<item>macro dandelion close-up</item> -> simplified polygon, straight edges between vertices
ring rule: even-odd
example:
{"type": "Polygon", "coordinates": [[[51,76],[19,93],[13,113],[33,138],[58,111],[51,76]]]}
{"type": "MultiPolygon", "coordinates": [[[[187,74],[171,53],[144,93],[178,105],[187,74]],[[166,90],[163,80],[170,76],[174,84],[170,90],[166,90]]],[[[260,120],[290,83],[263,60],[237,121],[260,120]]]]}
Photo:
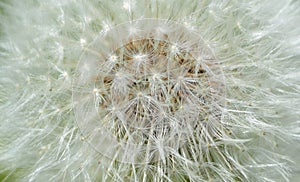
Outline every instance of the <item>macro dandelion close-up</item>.
{"type": "Polygon", "coordinates": [[[254,0],[250,1],[220,0],[29,0],[25,1],[0,0],[0,181],[25,181],[158,182],[243,182],[300,181],[300,2],[296,0],[254,0]]]}

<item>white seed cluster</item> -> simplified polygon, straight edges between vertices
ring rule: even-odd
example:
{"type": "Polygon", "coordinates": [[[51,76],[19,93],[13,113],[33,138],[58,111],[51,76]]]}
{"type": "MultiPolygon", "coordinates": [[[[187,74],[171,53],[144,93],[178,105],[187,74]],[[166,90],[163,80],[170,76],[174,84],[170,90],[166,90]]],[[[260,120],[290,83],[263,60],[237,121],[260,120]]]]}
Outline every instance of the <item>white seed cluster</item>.
{"type": "Polygon", "coordinates": [[[80,1],[67,0],[1,0],[0,6],[0,181],[29,181],[140,182],[232,182],[241,181],[246,182],[299,181],[300,119],[300,79],[300,49],[299,32],[300,2],[295,0],[254,0],[250,1],[214,0],[87,0],[80,1]]]}
{"type": "MultiPolygon", "coordinates": [[[[222,113],[224,109],[225,94],[223,73],[213,54],[200,36],[179,25],[172,22],[161,20],[145,20],[123,25],[112,30],[88,47],[78,67],[78,77],[75,81],[73,96],[76,106],[77,123],[84,137],[97,151],[106,156],[122,163],[127,163],[147,165],[151,162],[153,166],[161,164],[168,166],[175,165],[176,161],[170,160],[176,156],[184,153],[186,160],[203,163],[219,159],[224,160],[223,167],[235,171],[236,175],[240,174],[237,168],[223,152],[223,148],[215,143],[230,134],[230,129],[222,125],[222,113]],[[98,45],[115,36],[120,32],[132,31],[132,24],[140,34],[130,34],[116,39],[116,44],[108,44],[107,49],[112,51],[103,52],[103,47],[98,45]],[[90,65],[91,61],[95,66],[88,66],[89,69],[81,70],[83,65],[90,65]],[[168,29],[169,33],[157,32],[159,28],[168,29]],[[89,86],[93,92],[85,91],[89,86]],[[210,147],[214,147],[217,152],[213,152],[210,147]],[[92,56],[96,62],[90,60],[92,56]],[[117,154],[110,152],[116,150],[117,154]],[[97,51],[97,46],[102,47],[97,51]],[[211,156],[212,152],[216,156],[211,156]]],[[[208,180],[211,168],[202,166],[203,174],[208,180]]]]}
{"type": "Polygon", "coordinates": [[[164,117],[170,118],[169,123],[172,123],[172,117],[177,120],[181,120],[182,124],[186,122],[192,125],[202,121],[211,116],[213,112],[217,115],[221,115],[221,107],[218,102],[221,97],[220,92],[216,86],[220,86],[216,81],[210,80],[211,75],[201,67],[204,63],[194,58],[191,54],[165,41],[150,39],[143,39],[130,42],[122,47],[117,49],[114,55],[110,56],[108,60],[109,64],[104,63],[99,70],[99,74],[95,83],[95,87],[97,91],[95,97],[99,105],[99,113],[103,119],[110,111],[114,107],[114,112],[119,111],[124,114],[124,123],[144,128],[151,127],[152,124],[159,125],[164,117]],[[184,109],[192,111],[181,116],[177,113],[184,109]],[[191,118],[186,121],[181,117],[191,118]],[[177,49],[174,53],[174,47],[177,49]]]}

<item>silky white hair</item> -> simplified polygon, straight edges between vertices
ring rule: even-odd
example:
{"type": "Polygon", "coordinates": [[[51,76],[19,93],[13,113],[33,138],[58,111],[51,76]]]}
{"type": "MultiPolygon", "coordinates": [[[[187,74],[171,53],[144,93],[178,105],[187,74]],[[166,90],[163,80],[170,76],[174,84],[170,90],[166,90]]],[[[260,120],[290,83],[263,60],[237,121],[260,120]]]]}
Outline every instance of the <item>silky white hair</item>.
{"type": "Polygon", "coordinates": [[[23,1],[12,0],[0,2],[0,165],[0,179],[4,181],[285,181],[296,180],[300,169],[298,156],[300,127],[300,25],[300,3],[294,0],[278,1],[256,0],[252,1],[214,0],[111,0],[90,0],[31,0],[23,1]],[[197,59],[194,55],[208,57],[201,65],[205,72],[203,77],[196,74],[196,63],[183,65],[177,69],[178,65],[168,66],[157,63],[149,69],[151,73],[144,90],[136,89],[135,75],[140,66],[150,66],[142,62],[146,56],[141,54],[151,50],[154,57],[159,57],[161,49],[165,57],[179,61],[180,53],[183,60],[197,59]],[[112,63],[121,57],[138,62],[134,70],[122,66],[125,59],[119,60],[118,73],[106,70],[117,68],[112,63]],[[160,30],[166,38],[155,39],[140,32],[156,28],[160,30]],[[139,152],[130,147],[133,141],[143,147],[139,152]],[[183,75],[186,66],[193,69],[192,76],[183,75]],[[128,147],[123,152],[126,157],[126,162],[118,153],[123,146],[128,147]],[[150,49],[144,49],[150,44],[145,39],[158,42],[150,49]],[[120,26],[131,27],[129,33],[125,34],[120,26]],[[206,51],[197,54],[198,42],[206,51]],[[125,53],[121,51],[129,51],[132,43],[136,52],[125,53]],[[135,125],[138,121],[145,125],[140,128],[135,125]],[[171,76],[162,76],[171,71],[171,76]],[[181,98],[181,93],[190,93],[181,98]],[[168,90],[158,92],[162,87],[168,90]],[[113,31],[115,36],[108,38],[113,31]],[[172,30],[183,31],[178,34],[172,30]],[[137,110],[140,105],[144,110],[137,110]],[[181,103],[183,97],[188,99],[181,103]],[[107,133],[99,135],[99,131],[107,133]],[[160,45],[166,43],[166,48],[160,45]],[[122,93],[128,93],[123,98],[122,93]],[[123,99],[117,102],[116,98],[123,99]],[[102,94],[103,89],[107,94],[102,94]]]}

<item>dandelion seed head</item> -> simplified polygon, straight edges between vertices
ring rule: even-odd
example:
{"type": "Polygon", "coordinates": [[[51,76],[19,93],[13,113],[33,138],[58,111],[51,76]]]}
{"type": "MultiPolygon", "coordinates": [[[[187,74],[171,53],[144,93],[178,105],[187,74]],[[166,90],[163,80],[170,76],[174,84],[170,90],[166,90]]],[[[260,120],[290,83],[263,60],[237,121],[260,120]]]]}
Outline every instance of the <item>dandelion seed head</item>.
{"type": "MultiPolygon", "coordinates": [[[[125,151],[121,150],[118,156],[117,160],[125,163],[133,163],[140,164],[159,161],[165,162],[165,155],[169,155],[170,152],[168,148],[175,150],[178,146],[171,142],[167,142],[169,138],[176,135],[181,136],[179,142],[183,145],[190,136],[185,127],[195,127],[197,122],[202,122],[208,115],[215,114],[214,120],[216,127],[221,120],[222,111],[217,106],[222,107],[222,102],[215,96],[219,95],[220,99],[223,93],[222,89],[222,71],[217,65],[213,66],[207,65],[216,75],[209,75],[195,58],[203,53],[207,54],[211,53],[210,57],[215,57],[207,47],[205,52],[200,36],[197,41],[185,39],[189,33],[182,31],[183,27],[158,21],[149,20],[151,24],[161,26],[162,23],[164,27],[170,26],[177,27],[182,33],[182,35],[170,35],[156,38],[155,30],[155,26],[139,30],[146,35],[143,39],[139,35],[135,41],[134,35],[129,35],[125,36],[123,41],[115,43],[120,46],[102,60],[98,61],[98,68],[91,68],[98,71],[98,77],[89,81],[95,85],[94,90],[101,87],[104,91],[102,95],[104,102],[95,105],[94,112],[98,112],[93,119],[87,120],[84,112],[80,108],[90,107],[90,100],[84,101],[86,96],[82,95],[75,86],[74,98],[77,103],[81,103],[76,112],[80,113],[77,119],[79,127],[88,141],[94,146],[101,146],[105,140],[100,141],[95,138],[106,138],[108,134],[113,139],[115,143],[111,142],[112,145],[118,145],[125,149],[130,146],[136,148],[138,151],[145,150],[152,145],[153,150],[153,158],[142,153],[129,157],[125,151]],[[185,43],[190,40],[194,48],[187,50],[180,47],[180,42],[185,43]],[[174,130],[173,125],[181,126],[181,130],[174,130]],[[214,81],[215,85],[209,83],[217,77],[219,82],[214,81]],[[210,103],[215,101],[219,102],[215,107],[210,103]],[[114,117],[114,121],[104,121],[108,118],[114,117]],[[99,126],[100,130],[93,130],[94,126],[99,126]],[[185,37],[183,40],[178,40],[177,36],[185,37]],[[210,95],[212,90],[216,90],[215,95],[210,95]],[[158,141],[163,142],[159,145],[155,145],[158,141]],[[216,84],[219,88],[212,89],[216,84]],[[174,43],[170,42],[172,39],[177,41],[174,43]],[[101,132],[105,127],[106,133],[101,132]],[[111,61],[114,64],[106,64],[111,61]],[[112,109],[116,106],[118,110],[112,109]],[[109,66],[109,70],[104,66],[109,66]],[[98,120],[96,124],[93,120],[98,120]],[[134,138],[139,138],[136,142],[134,138]],[[144,142],[148,143],[146,146],[144,142]]],[[[110,154],[103,150],[103,148],[95,147],[97,151],[110,158],[110,154]]],[[[131,24],[111,30],[118,32],[131,24]]],[[[136,26],[140,27],[145,21],[136,21],[136,26]]],[[[97,50],[99,55],[107,53],[97,50]]],[[[114,32],[110,32],[106,35],[109,36],[114,32]]],[[[209,134],[204,131],[203,135],[209,134]]],[[[95,49],[92,46],[88,49],[95,49]]],[[[89,57],[89,52],[85,55],[89,57]]]]}
{"type": "Polygon", "coordinates": [[[277,0],[271,2],[255,0],[253,2],[180,0],[173,2],[162,0],[83,1],[23,1],[11,0],[1,2],[0,45],[0,120],[0,180],[15,181],[176,181],[289,181],[289,174],[297,170],[295,155],[299,148],[299,110],[297,106],[299,94],[299,60],[299,29],[296,22],[299,18],[298,1],[289,2],[277,0]]]}

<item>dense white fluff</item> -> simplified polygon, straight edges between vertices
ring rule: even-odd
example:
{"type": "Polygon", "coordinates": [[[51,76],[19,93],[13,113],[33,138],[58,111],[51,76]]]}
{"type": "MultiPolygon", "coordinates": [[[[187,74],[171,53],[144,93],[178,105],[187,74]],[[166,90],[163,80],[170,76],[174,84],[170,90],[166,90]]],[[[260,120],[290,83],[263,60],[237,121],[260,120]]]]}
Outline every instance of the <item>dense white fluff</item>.
{"type": "Polygon", "coordinates": [[[300,128],[300,3],[295,0],[278,1],[256,0],[252,1],[214,0],[98,0],[29,0],[25,1],[7,0],[0,3],[0,180],[7,181],[281,181],[295,181],[300,170],[298,157],[300,128]]]}

